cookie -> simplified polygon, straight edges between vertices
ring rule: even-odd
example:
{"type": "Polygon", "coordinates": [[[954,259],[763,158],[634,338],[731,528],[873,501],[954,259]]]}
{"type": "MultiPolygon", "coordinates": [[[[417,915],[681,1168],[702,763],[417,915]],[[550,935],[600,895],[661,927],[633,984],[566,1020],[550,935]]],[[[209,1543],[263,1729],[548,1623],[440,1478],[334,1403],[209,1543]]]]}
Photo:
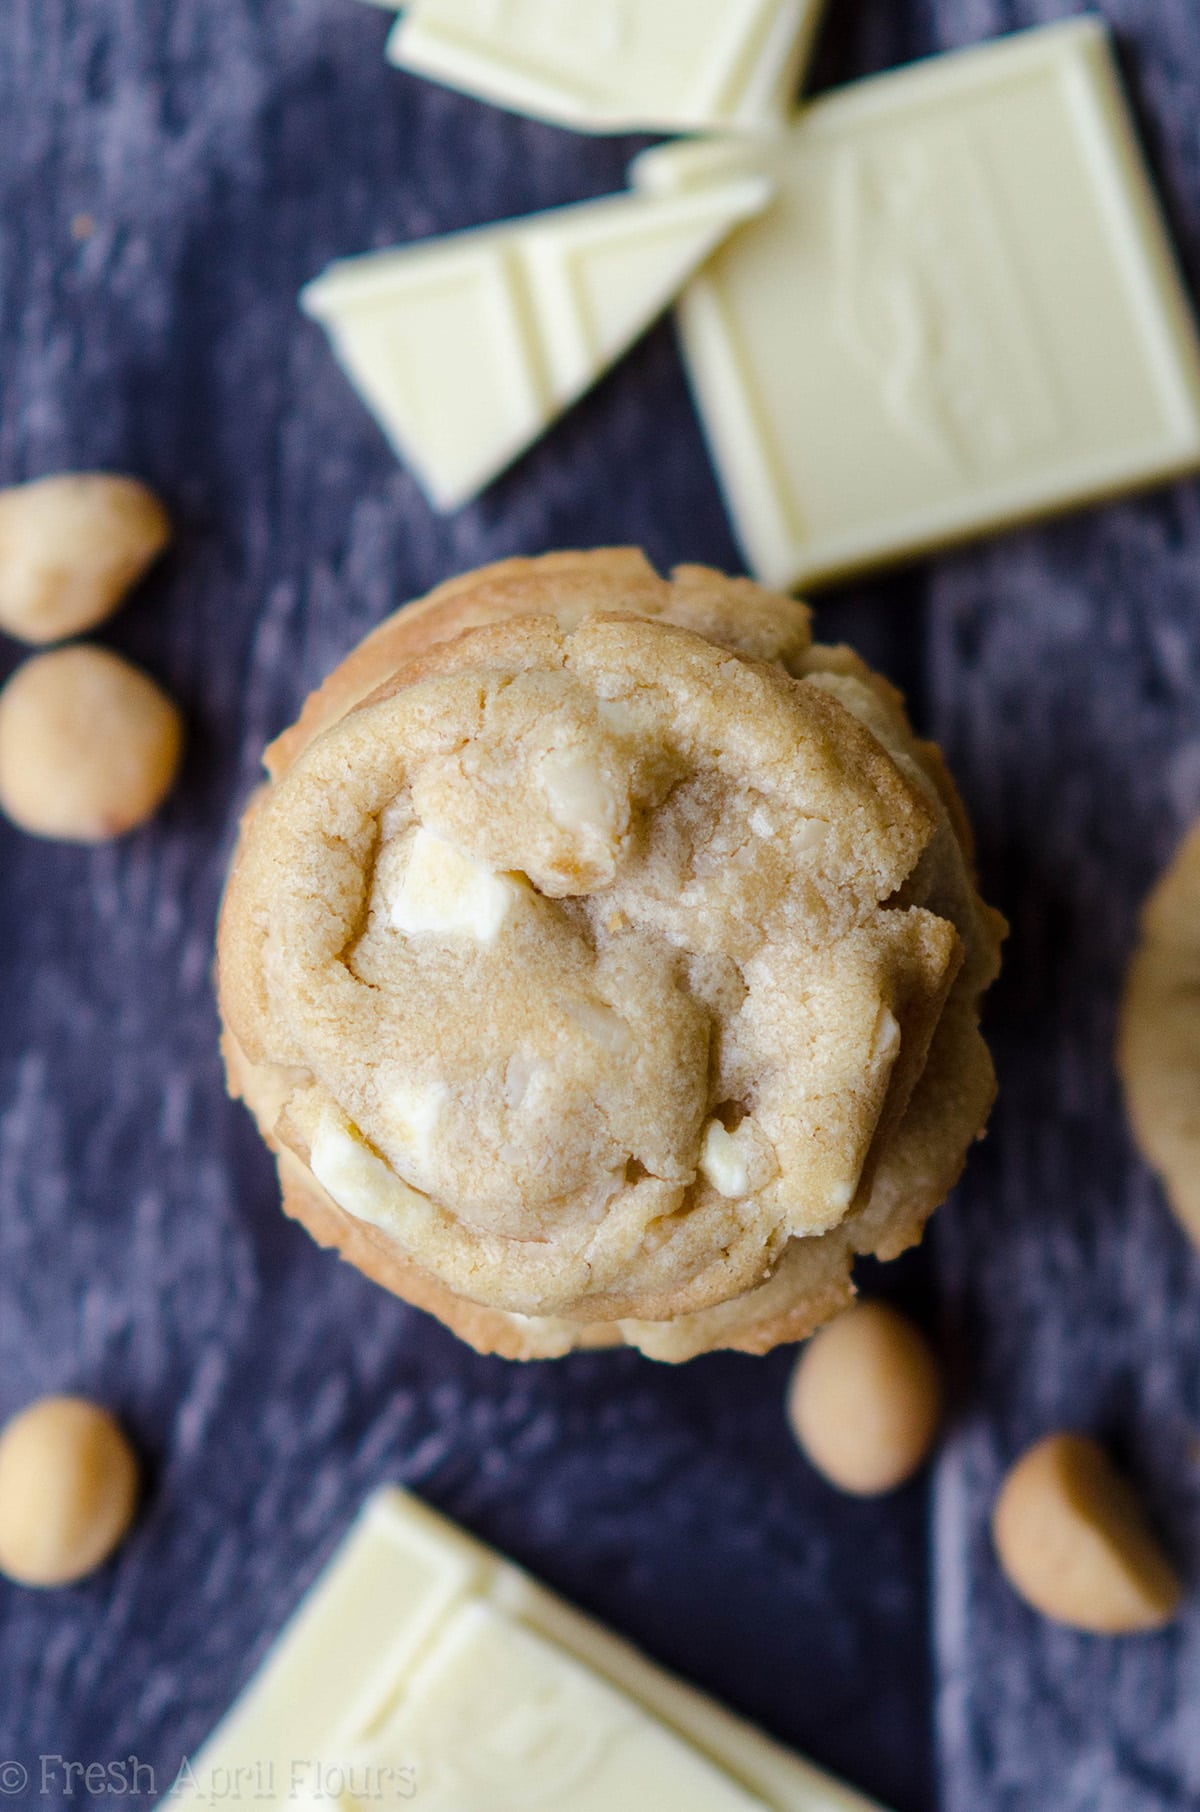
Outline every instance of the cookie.
{"type": "Polygon", "coordinates": [[[979,998],[995,972],[1001,926],[976,895],[966,823],[937,751],[913,738],[898,695],[848,651],[813,646],[805,607],[747,582],[688,567],[663,580],[631,549],[506,562],[454,581],[389,619],[339,666],[267,752],[268,782],[248,808],[222,912],[218,968],[229,1078],[278,1154],[286,1209],[383,1285],[434,1313],[479,1348],[525,1357],[622,1342],[671,1360],[722,1345],[757,1351],[808,1332],[849,1300],[854,1255],[902,1251],[952,1184],[987,1115],[994,1083],[977,1024],[979,998]]]}
{"type": "Polygon", "coordinates": [[[1200,825],[1197,821],[1148,900],[1142,914],[1140,942],[1129,969],[1120,1016],[1117,1057],[1133,1131],[1140,1150],[1162,1181],[1170,1204],[1193,1240],[1200,1244],[1200,825]]]}

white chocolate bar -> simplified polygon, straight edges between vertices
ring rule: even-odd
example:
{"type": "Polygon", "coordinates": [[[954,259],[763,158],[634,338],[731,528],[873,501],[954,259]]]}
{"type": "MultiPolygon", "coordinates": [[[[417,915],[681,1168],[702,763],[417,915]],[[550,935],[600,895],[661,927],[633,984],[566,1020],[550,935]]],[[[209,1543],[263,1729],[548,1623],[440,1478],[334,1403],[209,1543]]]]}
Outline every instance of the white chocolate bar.
{"type": "Polygon", "coordinates": [[[394,64],[501,106],[591,132],[722,130],[765,132],[778,129],[794,99],[825,0],[412,0],[390,35],[386,53],[394,64]]]}
{"type": "Polygon", "coordinates": [[[877,1808],[666,1673],[459,1529],[396,1488],[375,1492],[340,1551],[299,1608],[248,1689],[194,1761],[186,1762],[168,1803],[194,1807],[217,1803],[231,1812],[280,1812],[299,1805],[306,1812],[360,1812],[414,1802],[429,1812],[790,1812],[879,1812],[877,1808]]]}
{"type": "Polygon", "coordinates": [[[767,205],[771,189],[765,179],[751,173],[675,196],[620,195],[336,263],[302,291],[301,306],[325,327],[348,376],[436,507],[456,509],[505,468],[607,369],[672,301],[687,278],[732,229],[767,205]]]}
{"type": "Polygon", "coordinates": [[[635,163],[634,183],[655,194],[680,194],[749,167],[763,169],[779,190],[773,208],[732,237],[685,290],[679,310],[685,360],[740,541],[757,576],[779,587],[808,586],[1197,468],[1200,463],[1200,348],[1122,93],[1106,28],[1091,17],[1037,29],[859,83],[804,108],[777,144],[763,149],[713,142],[662,146],[635,163]]]}

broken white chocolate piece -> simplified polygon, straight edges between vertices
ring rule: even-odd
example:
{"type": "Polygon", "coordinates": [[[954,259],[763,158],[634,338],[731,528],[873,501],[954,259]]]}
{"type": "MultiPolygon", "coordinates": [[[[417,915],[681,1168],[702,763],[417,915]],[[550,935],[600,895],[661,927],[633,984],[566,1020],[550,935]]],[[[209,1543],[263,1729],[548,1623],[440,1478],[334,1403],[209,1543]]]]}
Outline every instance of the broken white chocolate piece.
{"type": "Polygon", "coordinates": [[[732,1198],[745,1196],[752,1188],[751,1171],[757,1153],[753,1127],[749,1120],[744,1120],[738,1128],[731,1132],[716,1118],[708,1123],[703,1136],[700,1165],[701,1173],[721,1195],[732,1198]]]}
{"type": "Polygon", "coordinates": [[[684,355],[737,532],[753,571],[772,586],[804,587],[1197,468],[1200,463],[1200,347],[1120,86],[1107,30],[1091,17],[1044,27],[858,83],[803,108],[785,134],[763,148],[716,143],[665,145],[635,163],[634,183],[655,194],[681,194],[755,167],[778,187],[777,204],[731,238],[690,284],[679,304],[684,355]]]}
{"type": "Polygon", "coordinates": [[[614,843],[628,817],[628,793],[617,794],[587,756],[578,751],[553,749],[544,756],[539,765],[539,776],[551,817],[560,828],[593,836],[608,844],[614,843]]]}
{"type": "Polygon", "coordinates": [[[731,230],[768,204],[770,185],[753,174],[680,196],[618,195],[336,263],[302,292],[302,307],[324,325],[350,380],[437,507],[449,511],[464,503],[504,469],[607,369],[671,302],[686,279],[731,230]]]}
{"type": "Polygon", "coordinates": [[[298,1803],[352,1812],[413,1799],[433,1812],[527,1812],[536,1806],[581,1812],[854,1812],[873,1812],[867,1802],[658,1668],[513,1566],[398,1489],[375,1492],[339,1553],[296,1613],[246,1692],[198,1756],[182,1769],[171,1803],[202,1807],[217,1794],[230,1812],[279,1812],[298,1803]],[[339,1789],[329,1800],[321,1796],[335,1779],[339,1789]]]}
{"type": "Polygon", "coordinates": [[[701,1159],[701,1172],[719,1193],[728,1197],[744,1196],[749,1186],[749,1173],[743,1144],[723,1127],[718,1120],[709,1123],[704,1136],[701,1159]]]}
{"type": "Polygon", "coordinates": [[[516,876],[497,874],[479,864],[460,849],[421,827],[414,833],[400,887],[390,905],[389,923],[406,936],[433,934],[470,937],[486,948],[493,944],[524,886],[516,876]]]}
{"type": "Polygon", "coordinates": [[[407,1185],[343,1117],[327,1109],[321,1116],[311,1141],[309,1166],[315,1178],[339,1207],[358,1219],[387,1231],[404,1243],[404,1230],[414,1214],[427,1219],[431,1205],[425,1197],[407,1185]]]}
{"type": "Polygon", "coordinates": [[[620,0],[411,0],[388,40],[387,54],[392,63],[498,105],[580,130],[596,132],[730,130],[765,132],[777,127],[797,90],[825,0],[620,0]]]}

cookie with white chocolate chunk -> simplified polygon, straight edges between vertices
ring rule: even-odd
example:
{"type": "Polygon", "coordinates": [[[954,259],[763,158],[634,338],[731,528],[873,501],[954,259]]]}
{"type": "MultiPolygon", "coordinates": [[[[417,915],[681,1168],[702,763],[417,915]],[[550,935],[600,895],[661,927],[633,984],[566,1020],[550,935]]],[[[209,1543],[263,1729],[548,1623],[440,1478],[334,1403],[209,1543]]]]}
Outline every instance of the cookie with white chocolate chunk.
{"type": "Polygon", "coordinates": [[[805,1335],[847,1302],[854,1255],[902,1251],[954,1182],[992,1102],[993,1072],[977,1027],[979,997],[995,973],[1001,924],[975,893],[966,823],[936,750],[914,739],[897,694],[847,651],[812,646],[805,607],[744,581],[689,567],[663,581],[633,549],[512,560],[452,582],[383,623],[329,678],[267,755],[269,780],[248,809],[222,915],[218,968],[229,1077],[278,1155],[286,1209],[373,1278],[436,1315],[479,1348],[527,1358],[622,1342],[668,1360],[727,1345],[754,1352],[805,1335]]]}

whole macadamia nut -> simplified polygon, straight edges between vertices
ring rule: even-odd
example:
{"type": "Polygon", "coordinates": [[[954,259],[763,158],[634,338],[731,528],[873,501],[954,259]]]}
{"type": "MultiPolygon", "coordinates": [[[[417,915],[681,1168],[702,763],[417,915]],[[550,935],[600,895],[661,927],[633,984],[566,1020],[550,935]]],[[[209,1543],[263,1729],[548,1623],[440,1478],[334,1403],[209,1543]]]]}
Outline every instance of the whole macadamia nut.
{"type": "Polygon", "coordinates": [[[168,542],[171,528],[162,504],[143,484],[129,477],[99,472],[57,474],[0,491],[0,629],[31,644],[45,644],[80,634],[106,619],[168,542]]]}
{"type": "Polygon", "coordinates": [[[799,1356],[789,1386],[787,1412],[794,1435],[810,1462],[832,1484],[853,1495],[874,1496],[896,1489],[920,1467],[931,1446],[941,1414],[941,1388],[936,1364],[925,1338],[906,1317],[881,1302],[863,1302],[848,1309],[813,1336],[799,1356]]]}
{"type": "Polygon", "coordinates": [[[0,1571],[20,1584],[44,1587],[64,1585],[84,1577],[108,1558],[126,1534],[135,1512],[139,1480],[138,1464],[123,1431],[106,1411],[81,1397],[57,1396],[38,1400],[12,1419],[0,1434],[0,1571]]]}
{"type": "Polygon", "coordinates": [[[1181,1596],[1180,1580],[1161,1549],[1132,1486],[1117,1472],[1098,1443],[1076,1433],[1050,1434],[1025,1453],[1008,1473],[993,1512],[993,1535],[1000,1562],[1014,1589],[1035,1609],[1055,1621],[1084,1631],[1114,1634],[1158,1629],[1171,1619],[1181,1596]]]}
{"type": "Polygon", "coordinates": [[[88,844],[119,836],[153,815],[175,780],[182,748],[182,722],[175,706],[149,677],[117,655],[93,645],[76,645],[31,658],[17,670],[0,693],[0,807],[19,828],[39,836],[88,844]]]}

